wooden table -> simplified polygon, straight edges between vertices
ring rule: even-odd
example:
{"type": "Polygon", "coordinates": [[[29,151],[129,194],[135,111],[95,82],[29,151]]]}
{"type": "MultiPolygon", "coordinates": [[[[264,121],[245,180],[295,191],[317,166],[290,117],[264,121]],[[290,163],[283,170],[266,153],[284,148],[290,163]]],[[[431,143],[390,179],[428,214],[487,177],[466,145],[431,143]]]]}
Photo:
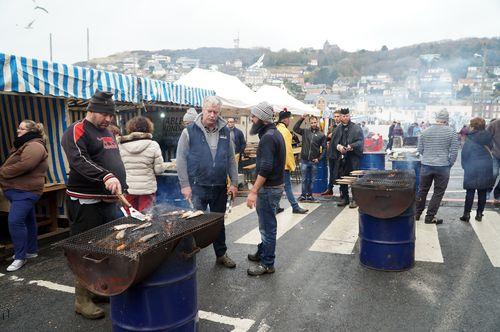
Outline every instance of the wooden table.
{"type": "Polygon", "coordinates": [[[49,231],[52,232],[56,231],[58,228],[57,218],[58,214],[57,197],[58,192],[62,190],[66,190],[66,184],[53,183],[55,184],[46,184],[44,187],[43,193],[39,201],[40,203],[45,202],[48,208],[48,212],[47,217],[38,221],[37,222],[38,227],[49,225],[49,231]]]}

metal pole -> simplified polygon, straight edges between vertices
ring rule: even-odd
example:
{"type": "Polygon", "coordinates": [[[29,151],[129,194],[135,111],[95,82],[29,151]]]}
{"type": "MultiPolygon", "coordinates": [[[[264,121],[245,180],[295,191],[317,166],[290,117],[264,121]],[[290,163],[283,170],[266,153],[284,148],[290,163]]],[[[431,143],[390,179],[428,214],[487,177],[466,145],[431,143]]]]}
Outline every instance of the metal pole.
{"type": "Polygon", "coordinates": [[[86,32],[87,42],[87,61],[91,60],[90,59],[89,48],[89,28],[87,28],[86,30],[87,34],[86,32]]]}
{"type": "Polygon", "coordinates": [[[50,62],[53,62],[53,52],[52,37],[52,33],[50,33],[49,36],[49,42],[50,58],[50,62]]]}
{"type": "Polygon", "coordinates": [[[486,71],[486,43],[484,43],[483,46],[483,57],[482,70],[481,89],[481,117],[484,118],[486,113],[485,106],[484,94],[485,90],[484,85],[485,85],[486,71]]]}

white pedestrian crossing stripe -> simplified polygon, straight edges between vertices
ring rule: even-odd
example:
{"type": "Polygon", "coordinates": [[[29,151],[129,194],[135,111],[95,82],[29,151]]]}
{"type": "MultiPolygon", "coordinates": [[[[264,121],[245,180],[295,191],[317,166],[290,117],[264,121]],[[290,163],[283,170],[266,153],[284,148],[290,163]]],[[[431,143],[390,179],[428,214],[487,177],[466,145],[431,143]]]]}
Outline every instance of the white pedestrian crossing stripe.
{"type": "Polygon", "coordinates": [[[477,222],[474,218],[471,218],[470,223],[482,245],[487,255],[493,266],[500,267],[500,217],[498,213],[494,211],[485,211],[481,222],[477,222]]]}
{"type": "Polygon", "coordinates": [[[358,238],[358,210],[356,209],[344,208],[334,219],[313,244],[309,250],[313,251],[333,253],[344,254],[352,254],[355,245],[358,238]]]}
{"type": "Polygon", "coordinates": [[[442,263],[444,262],[438,235],[437,226],[434,224],[426,224],[421,220],[416,222],[416,232],[415,255],[415,260],[420,261],[442,263]]]}
{"type": "Polygon", "coordinates": [[[251,209],[247,207],[247,206],[245,202],[243,203],[233,207],[231,213],[228,213],[226,218],[225,219],[225,224],[226,226],[250,214],[255,211],[255,209],[251,209]]]}
{"type": "MultiPolygon", "coordinates": [[[[303,208],[305,208],[309,210],[308,214],[292,214],[292,207],[288,208],[283,212],[277,215],[277,239],[278,239],[291,229],[297,225],[301,221],[310,213],[320,206],[320,204],[305,204],[301,204],[303,208]]],[[[247,244],[257,244],[261,242],[261,237],[258,226],[236,241],[234,243],[247,244]]]]}

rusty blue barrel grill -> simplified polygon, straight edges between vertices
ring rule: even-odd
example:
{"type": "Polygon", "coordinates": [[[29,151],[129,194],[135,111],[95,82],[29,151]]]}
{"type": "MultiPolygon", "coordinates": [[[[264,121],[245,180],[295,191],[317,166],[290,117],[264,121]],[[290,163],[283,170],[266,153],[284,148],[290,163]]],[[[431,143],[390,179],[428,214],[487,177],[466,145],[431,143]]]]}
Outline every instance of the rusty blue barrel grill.
{"type": "Polygon", "coordinates": [[[360,162],[360,169],[363,170],[384,170],[385,168],[385,153],[383,152],[364,152],[360,162]]]}
{"type": "Polygon", "coordinates": [[[359,206],[359,226],[360,250],[359,257],[362,265],[372,269],[387,271],[402,271],[413,267],[415,259],[415,176],[413,170],[390,170],[386,171],[368,171],[351,185],[354,198],[359,206]]]}
{"type": "Polygon", "coordinates": [[[153,211],[149,226],[137,231],[127,231],[125,237],[118,237],[116,226],[124,224],[140,222],[129,217],[124,217],[61,241],[58,245],[64,249],[69,265],[79,282],[90,291],[96,294],[111,297],[111,318],[114,331],[195,331],[197,327],[196,253],[213,242],[221,231],[224,221],[222,213],[209,213],[189,219],[183,219],[178,211],[153,211]],[[143,236],[155,234],[149,241],[143,241],[143,236]]]}

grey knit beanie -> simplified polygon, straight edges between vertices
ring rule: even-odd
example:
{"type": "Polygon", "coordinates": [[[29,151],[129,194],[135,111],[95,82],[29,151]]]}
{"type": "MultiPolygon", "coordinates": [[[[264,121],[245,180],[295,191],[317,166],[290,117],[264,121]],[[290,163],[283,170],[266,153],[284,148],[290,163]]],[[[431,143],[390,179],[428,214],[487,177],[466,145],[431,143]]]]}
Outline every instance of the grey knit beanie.
{"type": "Polygon", "coordinates": [[[186,122],[194,122],[198,114],[196,110],[193,108],[189,108],[186,113],[183,117],[183,121],[186,122]]]}
{"type": "Polygon", "coordinates": [[[449,114],[447,110],[445,109],[443,109],[436,113],[435,117],[436,121],[444,122],[448,122],[449,120],[449,114]]]}
{"type": "Polygon", "coordinates": [[[251,110],[251,114],[255,116],[261,120],[267,122],[273,122],[273,117],[274,111],[273,106],[269,104],[266,102],[262,102],[252,108],[251,110]]]}

